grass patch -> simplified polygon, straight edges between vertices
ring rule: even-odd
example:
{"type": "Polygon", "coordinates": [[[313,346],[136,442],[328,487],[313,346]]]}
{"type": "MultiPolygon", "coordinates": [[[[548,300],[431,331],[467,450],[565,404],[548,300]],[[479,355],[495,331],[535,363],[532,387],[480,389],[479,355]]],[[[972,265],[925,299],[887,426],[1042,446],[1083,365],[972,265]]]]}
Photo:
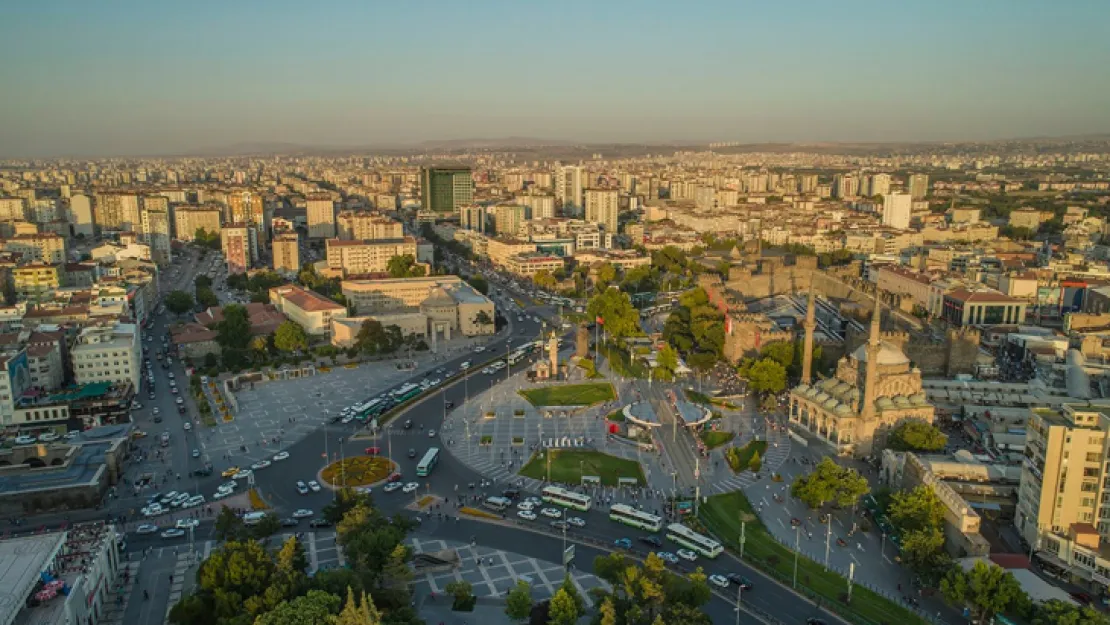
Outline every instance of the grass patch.
{"type": "Polygon", "coordinates": [[[480,445],[488,445],[492,444],[492,435],[482,435],[480,438],[480,445]]]}
{"type": "Polygon", "coordinates": [[[250,504],[253,510],[257,511],[270,509],[270,507],[260,494],[256,488],[251,488],[248,493],[250,504]]]}
{"type": "Polygon", "coordinates": [[[605,377],[596,370],[596,366],[593,360],[588,358],[582,358],[578,361],[577,366],[585,371],[587,379],[596,379],[603,378],[605,377]]]}
{"type": "Polygon", "coordinates": [[[436,496],[426,495],[417,500],[417,506],[421,508],[428,506],[435,502],[436,496]]]}
{"type": "Polygon", "coordinates": [[[394,464],[387,458],[380,456],[353,456],[330,464],[321,471],[321,479],[333,486],[359,487],[369,485],[386,479],[394,470],[394,464]]]}
{"type": "Polygon", "coordinates": [[[614,389],[610,383],[585,383],[587,384],[557,385],[518,391],[522,396],[535,406],[585,406],[613,400],[616,396],[614,389]]]}
{"type": "Polygon", "coordinates": [[[709,404],[711,400],[707,395],[692,389],[685,389],[685,395],[688,400],[694,403],[703,404],[709,404]]]}
{"type": "Polygon", "coordinates": [[[201,420],[204,425],[208,427],[216,427],[218,424],[214,417],[209,413],[201,415],[201,420]]]}
{"type": "Polygon", "coordinates": [[[582,475],[600,476],[602,484],[609,486],[618,486],[618,478],[635,478],[640,485],[645,482],[643,471],[639,463],[591,450],[546,449],[536,453],[532,458],[520,471],[520,475],[542,480],[548,476],[548,460],[546,456],[550,454],[550,476],[552,481],[574,485],[580,485],[582,475]]]}
{"type": "Polygon", "coordinates": [[[606,416],[606,420],[617,422],[624,422],[626,419],[622,407],[610,413],[606,416]]]}
{"type": "MultiPolygon", "coordinates": [[[[741,532],[741,522],[746,523],[744,557],[745,562],[758,568],[787,586],[792,584],[794,552],[774,539],[753,511],[746,497],[740,491],[710,497],[700,508],[699,517],[705,527],[734,552],[739,552],[738,538],[741,532]]],[[[847,580],[835,572],[826,571],[822,565],[802,556],[798,562],[798,589],[810,598],[821,597],[823,606],[834,607],[837,614],[848,622],[883,623],[895,623],[911,625],[924,625],[926,621],[903,607],[858,584],[853,586],[851,605],[846,604],[847,580]]]]}
{"type": "Polygon", "coordinates": [[[469,516],[494,520],[501,520],[501,517],[490,512],[471,507],[463,507],[459,509],[461,514],[469,516]]]}
{"type": "Polygon", "coordinates": [[[643,363],[632,360],[628,352],[618,347],[609,344],[605,344],[600,347],[598,351],[607,359],[610,369],[618,375],[625,378],[647,379],[647,368],[643,363]]]}
{"type": "Polygon", "coordinates": [[[767,441],[751,441],[743,447],[739,448],[731,448],[725,456],[730,466],[734,471],[739,472],[743,471],[749,468],[754,471],[758,471],[762,463],[762,457],[766,454],[767,445],[767,441]],[[752,461],[758,454],[758,461],[753,464],[752,461]]]}
{"type": "Polygon", "coordinates": [[[524,444],[524,438],[519,436],[513,436],[511,440],[511,444],[515,446],[520,446],[524,444]]]}
{"type": "Polygon", "coordinates": [[[713,431],[707,430],[701,432],[700,437],[702,441],[708,449],[714,449],[729,442],[735,437],[735,433],[723,431],[713,431]]]}

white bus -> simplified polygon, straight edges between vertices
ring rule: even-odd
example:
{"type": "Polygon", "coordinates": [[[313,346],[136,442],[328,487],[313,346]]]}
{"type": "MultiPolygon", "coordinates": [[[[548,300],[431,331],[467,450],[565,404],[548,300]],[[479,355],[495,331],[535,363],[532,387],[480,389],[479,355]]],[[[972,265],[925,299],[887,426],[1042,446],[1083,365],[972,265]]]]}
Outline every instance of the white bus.
{"type": "Polygon", "coordinates": [[[588,511],[591,506],[592,500],[589,496],[573,492],[560,487],[552,486],[548,486],[543,489],[541,493],[543,501],[582,511],[588,511]]]}
{"type": "Polygon", "coordinates": [[[611,520],[652,532],[657,532],[662,528],[663,520],[661,517],[641,511],[631,506],[617,503],[610,507],[609,516],[611,520]]]}
{"type": "Polygon", "coordinates": [[[513,365],[517,364],[520,360],[524,358],[526,354],[520,351],[514,351],[509,355],[508,360],[508,365],[513,365]]]}
{"type": "Polygon", "coordinates": [[[438,461],[439,449],[433,447],[428,450],[417,466],[416,471],[416,475],[420,477],[425,477],[429,475],[431,470],[434,468],[438,461]]]}
{"type": "Polygon", "coordinates": [[[512,505],[512,500],[504,497],[495,496],[487,498],[483,503],[483,506],[496,511],[502,511],[508,508],[512,505]]]}
{"type": "Polygon", "coordinates": [[[395,390],[390,393],[395,397],[400,397],[414,390],[420,389],[418,385],[413,383],[406,383],[401,387],[395,390]]]}
{"type": "Polygon", "coordinates": [[[667,526],[666,538],[676,543],[684,546],[706,557],[713,558],[717,557],[723,550],[722,546],[719,542],[695,532],[682,524],[674,523],[667,526]]]}

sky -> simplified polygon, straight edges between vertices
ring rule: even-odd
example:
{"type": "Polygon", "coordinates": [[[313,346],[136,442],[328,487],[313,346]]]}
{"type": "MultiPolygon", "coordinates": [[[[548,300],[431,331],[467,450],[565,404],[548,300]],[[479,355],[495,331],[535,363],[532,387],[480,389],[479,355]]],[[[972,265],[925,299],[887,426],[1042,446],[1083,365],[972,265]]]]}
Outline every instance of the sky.
{"type": "Polygon", "coordinates": [[[923,0],[875,1],[737,0],[449,1],[431,0],[259,1],[5,0],[0,29],[0,157],[89,156],[177,154],[259,142],[329,147],[397,145],[433,140],[519,136],[584,142],[739,141],[960,141],[1110,132],[1110,0],[923,0]]]}

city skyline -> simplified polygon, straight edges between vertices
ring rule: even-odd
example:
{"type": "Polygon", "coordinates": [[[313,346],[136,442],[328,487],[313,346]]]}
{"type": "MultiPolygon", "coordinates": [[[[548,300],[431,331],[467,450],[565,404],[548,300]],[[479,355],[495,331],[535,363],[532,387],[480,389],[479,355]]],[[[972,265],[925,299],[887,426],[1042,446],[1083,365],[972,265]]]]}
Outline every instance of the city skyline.
{"type": "Polygon", "coordinates": [[[43,5],[21,1],[0,29],[0,51],[9,61],[0,74],[13,91],[0,113],[0,157],[183,155],[239,143],[284,143],[310,147],[410,146],[428,141],[522,136],[573,142],[877,142],[966,141],[1110,132],[1110,88],[1100,66],[1110,50],[1098,27],[1110,16],[1110,5],[1082,0],[1058,6],[1032,2],[928,3],[889,6],[870,2],[799,2],[786,9],[703,2],[677,8],[666,3],[562,3],[557,6],[484,2],[479,7],[442,2],[381,6],[336,1],[312,9],[291,3],[154,5],[126,2],[96,7],[65,1],[43,5]]]}

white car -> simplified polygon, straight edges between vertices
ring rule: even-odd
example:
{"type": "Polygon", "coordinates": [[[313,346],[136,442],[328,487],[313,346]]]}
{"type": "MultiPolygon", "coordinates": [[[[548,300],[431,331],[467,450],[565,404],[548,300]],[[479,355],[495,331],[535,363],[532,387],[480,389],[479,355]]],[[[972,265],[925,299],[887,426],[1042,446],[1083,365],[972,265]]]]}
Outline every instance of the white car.
{"type": "Polygon", "coordinates": [[[184,430],[189,432],[192,428],[192,426],[190,422],[186,421],[183,425],[184,430]]]}
{"type": "Polygon", "coordinates": [[[563,514],[561,510],[555,508],[547,507],[542,509],[541,509],[540,513],[545,516],[549,518],[562,518],[563,514]]]}
{"type": "Polygon", "coordinates": [[[36,442],[35,438],[31,436],[22,435],[15,438],[15,444],[20,445],[27,445],[32,444],[36,442]]]}
{"type": "Polygon", "coordinates": [[[308,486],[312,492],[321,492],[321,486],[314,480],[308,481],[308,486]]]}
{"type": "Polygon", "coordinates": [[[579,517],[571,517],[566,520],[571,525],[580,528],[586,527],[586,521],[579,517]]]}
{"type": "Polygon", "coordinates": [[[180,537],[185,535],[185,531],[181,529],[176,528],[172,528],[162,532],[161,535],[162,538],[175,538],[180,537]]]}
{"type": "Polygon", "coordinates": [[[140,410],[143,408],[143,404],[139,402],[133,402],[131,406],[132,411],[133,410],[140,410]]]}
{"type": "Polygon", "coordinates": [[[434,429],[429,429],[428,433],[428,437],[430,438],[434,438],[436,434],[436,430],[434,429]]]}
{"type": "Polygon", "coordinates": [[[169,372],[167,375],[170,380],[172,380],[176,377],[175,376],[173,372],[169,372]]]}
{"type": "Polygon", "coordinates": [[[238,487],[238,483],[234,481],[228,481],[218,486],[218,490],[221,489],[226,490],[230,490],[234,491],[238,487]]]}
{"type": "Polygon", "coordinates": [[[530,503],[534,506],[540,506],[543,504],[543,500],[539,497],[533,496],[529,496],[524,499],[524,501],[530,503]]]}
{"type": "Polygon", "coordinates": [[[656,555],[665,562],[671,564],[675,564],[679,562],[678,558],[675,554],[668,552],[662,552],[656,552],[656,555]]]}
{"type": "Polygon", "coordinates": [[[466,370],[470,368],[471,364],[469,361],[465,361],[459,365],[460,369],[462,370],[466,370]]]}
{"type": "Polygon", "coordinates": [[[175,524],[175,528],[186,530],[192,528],[198,527],[200,523],[198,519],[178,519],[175,524]]]}
{"type": "Polygon", "coordinates": [[[267,460],[261,460],[251,465],[251,469],[256,471],[264,469],[270,467],[272,463],[267,460]]]}
{"type": "Polygon", "coordinates": [[[252,470],[247,469],[245,470],[241,470],[231,476],[233,480],[237,480],[246,479],[253,474],[252,470]]]}
{"type": "Polygon", "coordinates": [[[201,454],[199,450],[200,449],[193,449],[191,453],[192,458],[199,458],[201,454]]]}
{"type": "Polygon", "coordinates": [[[181,508],[189,508],[198,506],[202,505],[206,503],[206,499],[204,495],[196,495],[191,497],[182,504],[181,508]]]}
{"type": "Polygon", "coordinates": [[[522,519],[530,521],[536,520],[537,516],[534,512],[527,510],[521,510],[517,512],[517,516],[522,519]]]}
{"type": "Polygon", "coordinates": [[[411,482],[405,484],[402,489],[404,493],[411,493],[416,491],[419,487],[419,483],[415,482],[411,482]]]}
{"type": "Polygon", "coordinates": [[[170,506],[175,508],[180,507],[187,501],[190,499],[190,495],[187,493],[181,493],[170,502],[170,506]]]}
{"type": "Polygon", "coordinates": [[[175,491],[171,491],[161,496],[159,500],[160,505],[169,505],[174,499],[178,497],[181,493],[175,491]]]}
{"type": "Polygon", "coordinates": [[[272,459],[274,461],[280,461],[288,459],[290,456],[289,452],[283,451],[274,455],[272,459]]]}
{"type": "Polygon", "coordinates": [[[296,509],[292,514],[292,518],[298,519],[310,517],[314,515],[313,511],[309,509],[296,509]]]}
{"type": "Polygon", "coordinates": [[[394,492],[403,488],[402,484],[398,482],[393,482],[386,484],[383,488],[383,492],[388,493],[394,492]]]}
{"type": "Polygon", "coordinates": [[[533,502],[525,500],[520,502],[517,506],[518,510],[531,512],[535,508],[535,504],[533,502]]]}
{"type": "Polygon", "coordinates": [[[721,588],[729,589],[730,582],[725,576],[717,574],[713,574],[708,576],[708,581],[713,584],[721,588]]]}
{"type": "Polygon", "coordinates": [[[480,345],[475,347],[474,346],[473,351],[476,353],[480,353],[485,351],[485,347],[480,345]]]}
{"type": "Polygon", "coordinates": [[[183,398],[179,396],[180,397],[175,398],[175,402],[177,405],[181,405],[184,404],[184,400],[183,398]]]}
{"type": "Polygon", "coordinates": [[[309,490],[306,484],[302,481],[298,481],[296,484],[296,489],[299,494],[303,495],[308,494],[309,490]]]}
{"type": "Polygon", "coordinates": [[[136,528],[135,533],[141,535],[152,534],[158,531],[158,526],[154,524],[145,523],[141,524],[136,528]]]}
{"type": "Polygon", "coordinates": [[[215,500],[220,500],[224,498],[232,496],[234,493],[234,491],[228,490],[224,490],[218,489],[216,493],[214,493],[212,499],[215,500]]]}
{"type": "Polygon", "coordinates": [[[164,513],[165,509],[160,505],[156,504],[151,505],[142,509],[141,512],[145,517],[152,517],[160,515],[164,513]]]}
{"type": "Polygon", "coordinates": [[[675,553],[681,558],[688,561],[695,561],[697,558],[697,554],[690,550],[686,549],[680,549],[675,553]]]}
{"type": "Polygon", "coordinates": [[[41,442],[51,442],[55,441],[59,438],[57,434],[52,432],[47,432],[42,434],[37,438],[41,442]]]}

